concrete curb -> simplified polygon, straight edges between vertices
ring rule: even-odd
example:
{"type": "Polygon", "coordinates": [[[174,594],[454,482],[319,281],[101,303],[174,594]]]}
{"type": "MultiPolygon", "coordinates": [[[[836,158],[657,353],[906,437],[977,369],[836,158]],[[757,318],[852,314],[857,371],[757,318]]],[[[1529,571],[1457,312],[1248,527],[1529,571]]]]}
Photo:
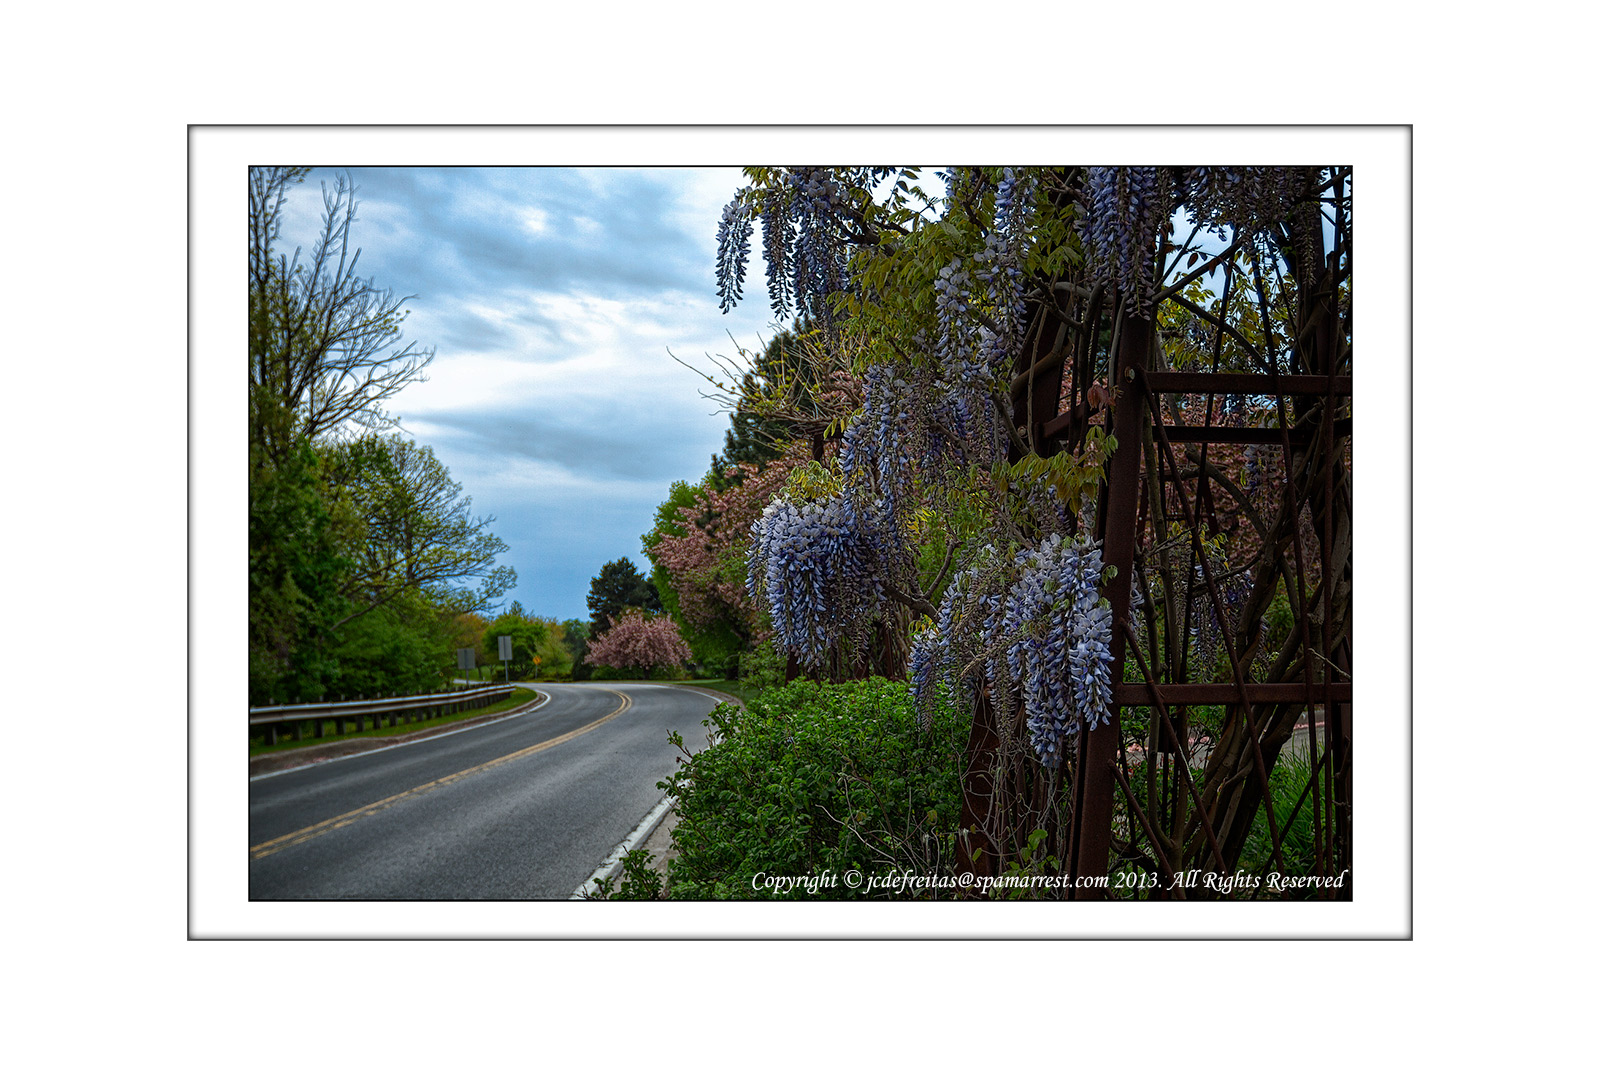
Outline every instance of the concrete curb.
{"type": "MultiPolygon", "coordinates": [[[[649,840],[674,808],[675,800],[670,796],[663,799],[607,857],[585,881],[576,888],[569,899],[586,900],[593,898],[589,894],[595,879],[610,881],[620,869],[622,861],[629,851],[641,846],[649,840]]],[[[716,690],[693,685],[674,684],[669,687],[693,691],[721,702],[728,702],[743,707],[745,703],[737,697],[716,690]]],[[[665,878],[665,861],[672,854],[670,847],[656,858],[655,866],[665,878]]],[[[714,736],[710,743],[717,742],[714,736]]]]}
{"type": "Polygon", "coordinates": [[[591,898],[589,893],[596,879],[610,881],[620,869],[626,854],[650,837],[674,805],[674,799],[669,796],[660,801],[622,842],[618,844],[597,869],[576,888],[569,899],[586,900],[591,898]]]}

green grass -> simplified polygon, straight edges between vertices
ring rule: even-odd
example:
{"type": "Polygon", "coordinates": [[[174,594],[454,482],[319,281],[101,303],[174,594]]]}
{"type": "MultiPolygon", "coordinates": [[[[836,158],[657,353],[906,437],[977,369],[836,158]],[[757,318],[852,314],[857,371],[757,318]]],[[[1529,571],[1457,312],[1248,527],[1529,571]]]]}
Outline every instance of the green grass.
{"type": "MultiPolygon", "coordinates": [[[[347,724],[344,736],[334,734],[332,723],[327,724],[328,734],[319,739],[313,737],[297,740],[282,740],[274,745],[266,745],[263,736],[251,735],[249,749],[250,756],[286,751],[355,738],[390,737],[460,722],[513,709],[537,698],[536,694],[527,689],[519,692],[479,710],[467,711],[414,722],[404,722],[393,726],[374,729],[369,726],[377,724],[372,715],[364,716],[369,727],[358,733],[347,724]]],[[[308,733],[313,727],[309,724],[303,724],[301,728],[308,733]]]]}

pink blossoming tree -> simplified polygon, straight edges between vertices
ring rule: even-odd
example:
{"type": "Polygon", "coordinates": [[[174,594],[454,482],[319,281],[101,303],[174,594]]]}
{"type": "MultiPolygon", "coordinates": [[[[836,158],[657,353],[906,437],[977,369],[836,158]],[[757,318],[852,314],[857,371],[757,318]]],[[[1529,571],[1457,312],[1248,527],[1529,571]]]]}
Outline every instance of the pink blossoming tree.
{"type": "Polygon", "coordinates": [[[693,631],[710,631],[723,622],[744,642],[758,642],[765,634],[759,605],[752,602],[746,592],[746,558],[751,526],[800,460],[797,452],[769,463],[763,470],[750,463],[732,469],[733,483],[723,490],[706,490],[693,512],[681,511],[676,515],[679,532],[664,527],[647,554],[667,571],[685,625],[693,631]]]}
{"type": "Polygon", "coordinates": [[[691,652],[672,620],[665,616],[647,616],[642,611],[631,610],[614,619],[610,628],[599,638],[589,645],[586,660],[592,664],[620,670],[642,669],[648,679],[653,669],[685,664],[691,657],[691,652]]]}

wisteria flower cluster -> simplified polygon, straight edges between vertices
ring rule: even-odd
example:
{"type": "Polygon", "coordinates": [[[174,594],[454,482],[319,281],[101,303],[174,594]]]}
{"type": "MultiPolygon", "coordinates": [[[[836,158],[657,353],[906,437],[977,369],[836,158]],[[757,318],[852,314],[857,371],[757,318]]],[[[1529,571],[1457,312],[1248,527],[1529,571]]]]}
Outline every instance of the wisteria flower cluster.
{"type": "MultiPolygon", "coordinates": [[[[933,282],[935,321],[932,330],[922,338],[934,357],[926,390],[938,400],[922,404],[931,423],[942,427],[946,437],[929,440],[930,454],[940,456],[950,451],[966,462],[992,463],[1002,451],[1003,430],[992,398],[1006,395],[1001,383],[1016,361],[1022,332],[1022,257],[1025,241],[1024,203],[1031,205],[1031,186],[1006,171],[993,226],[983,234],[984,245],[968,253],[956,255],[942,266],[933,282]]],[[[948,175],[955,195],[977,195],[981,184],[964,169],[948,175]]]]}
{"type": "MultiPolygon", "coordinates": [[[[836,211],[843,201],[841,188],[825,168],[793,168],[787,175],[793,195],[779,202],[793,221],[795,244],[792,260],[793,286],[798,310],[820,322],[828,322],[831,316],[827,297],[843,288],[844,258],[836,211]]],[[[781,208],[773,214],[782,215],[781,208]]]]}
{"type": "Polygon", "coordinates": [[[1195,224],[1220,235],[1254,239],[1271,245],[1270,227],[1300,211],[1304,220],[1313,220],[1317,207],[1307,196],[1307,169],[1292,167],[1088,167],[1085,183],[1083,211],[1080,223],[1091,279],[1121,293],[1129,302],[1130,312],[1148,318],[1158,282],[1154,259],[1158,238],[1180,205],[1188,209],[1195,224]]]}
{"type": "MultiPolygon", "coordinates": [[[[992,223],[983,235],[983,245],[965,256],[958,256],[942,267],[934,284],[939,354],[950,382],[986,388],[993,387],[997,373],[1015,363],[1024,320],[1022,266],[1027,253],[1036,178],[1029,172],[1006,168],[996,190],[992,223]]],[[[973,178],[953,179],[956,189],[975,195],[978,184],[973,178]]]]}
{"type": "Polygon", "coordinates": [[[977,695],[979,685],[967,667],[983,658],[984,647],[994,630],[991,620],[1003,596],[1003,586],[995,583],[1001,557],[991,545],[982,547],[974,566],[955,575],[947,586],[936,622],[920,630],[913,639],[909,661],[911,688],[921,724],[931,722],[931,703],[940,684],[960,703],[969,705],[977,695]]]}
{"type": "Polygon", "coordinates": [[[747,200],[739,198],[725,206],[719,223],[717,235],[718,259],[716,274],[720,309],[725,313],[737,304],[742,297],[742,286],[748,265],[749,241],[753,226],[750,206],[747,200]]]}
{"type": "Polygon", "coordinates": [[[989,278],[996,288],[996,299],[1004,318],[1019,328],[1023,317],[1021,265],[1029,254],[1031,228],[1034,218],[1034,199],[1038,186],[1037,175],[1032,171],[1006,168],[995,193],[994,233],[999,239],[994,259],[996,268],[989,278]]]}
{"type": "MultiPolygon", "coordinates": [[[[1018,354],[1024,321],[1023,266],[1028,250],[1038,182],[1035,170],[1005,169],[996,183],[991,173],[960,167],[947,175],[952,201],[993,192],[993,210],[976,236],[983,241],[945,262],[933,284],[936,321],[921,338],[933,360],[914,368],[905,365],[866,380],[867,408],[844,452],[860,452],[863,464],[877,464],[880,488],[892,495],[923,457],[983,463],[995,461],[1004,447],[1007,383],[1018,354]],[[909,393],[922,398],[916,410],[899,402],[909,393]],[[920,428],[908,423],[913,417],[927,424],[920,428]],[[930,437],[927,427],[942,427],[930,437]]],[[[793,167],[753,174],[754,179],[726,209],[718,233],[717,286],[724,311],[742,295],[754,215],[761,219],[768,286],[774,314],[782,318],[795,311],[825,325],[831,320],[830,297],[848,288],[847,255],[856,234],[855,199],[890,169],[793,167]]]]}
{"type": "Polygon", "coordinates": [[[1229,232],[1246,235],[1257,232],[1286,217],[1306,192],[1306,171],[1302,168],[1275,166],[1233,167],[1201,167],[1186,168],[1182,173],[1181,197],[1197,224],[1223,235],[1229,232]]]}
{"type": "Polygon", "coordinates": [[[852,185],[869,185],[893,168],[859,168],[791,167],[778,170],[773,181],[743,188],[725,211],[718,233],[717,285],[724,313],[737,303],[742,294],[754,215],[760,215],[769,296],[774,317],[784,321],[794,312],[824,325],[832,320],[829,298],[847,285],[847,189],[852,185]]]}
{"type": "Polygon", "coordinates": [[[863,376],[863,403],[842,436],[839,454],[840,470],[845,483],[858,492],[869,491],[879,496],[890,534],[899,548],[898,531],[903,517],[901,503],[911,494],[919,460],[925,460],[935,450],[924,400],[940,395],[938,389],[913,367],[881,365],[870,366],[863,376]]]}
{"type": "Polygon", "coordinates": [[[999,554],[992,551],[950,584],[943,601],[938,625],[920,633],[912,648],[912,686],[919,705],[926,706],[940,680],[951,686],[970,663],[981,661],[994,699],[1016,699],[1026,719],[1032,746],[1045,767],[1058,769],[1069,742],[1082,728],[1093,729],[1111,718],[1111,611],[1101,592],[1105,576],[1099,545],[1085,538],[1069,539],[1053,534],[1036,547],[1018,551],[1003,568],[999,554]]]}
{"type": "Polygon", "coordinates": [[[887,548],[888,524],[876,504],[846,492],[815,500],[795,500],[786,495],[774,498],[752,526],[748,568],[748,590],[752,596],[762,596],[769,610],[775,641],[811,668],[825,668],[829,654],[844,640],[859,639],[884,603],[882,556],[887,548]]]}
{"type": "Polygon", "coordinates": [[[1127,300],[1130,312],[1140,317],[1150,317],[1156,284],[1154,261],[1158,236],[1171,218],[1174,207],[1174,193],[1170,170],[1158,167],[1089,167],[1085,182],[1085,209],[1081,224],[1090,279],[1118,292],[1127,300]]]}
{"type": "Polygon", "coordinates": [[[861,375],[861,404],[841,435],[838,459],[843,482],[854,492],[875,495],[887,523],[886,530],[894,550],[886,558],[899,561],[906,546],[899,536],[920,493],[971,463],[989,464],[1004,456],[1005,432],[987,388],[949,381],[937,366],[899,362],[869,365],[861,375]]]}

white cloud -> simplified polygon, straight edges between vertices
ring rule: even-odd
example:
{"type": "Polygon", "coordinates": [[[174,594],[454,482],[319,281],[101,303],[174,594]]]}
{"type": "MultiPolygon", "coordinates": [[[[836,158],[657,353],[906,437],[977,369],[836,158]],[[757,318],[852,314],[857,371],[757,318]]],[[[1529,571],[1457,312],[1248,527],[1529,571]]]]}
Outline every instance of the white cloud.
{"type": "Polygon", "coordinates": [[[543,234],[548,229],[549,219],[547,212],[536,207],[524,207],[517,212],[517,216],[523,228],[529,233],[536,236],[543,234]]]}
{"type": "MultiPolygon", "coordinates": [[[[432,446],[483,513],[520,516],[496,529],[512,545],[505,559],[523,575],[540,574],[537,593],[522,588],[512,594],[531,609],[577,615],[598,562],[636,553],[672,480],[697,480],[722,444],[727,422],[721,407],[699,394],[705,384],[668,352],[699,366],[707,353],[732,354],[736,344],[754,348],[772,334],[758,255],[753,259],[745,303],[727,316],[718,311],[714,280],[715,234],[722,207],[744,181],[738,169],[542,168],[508,170],[380,168],[354,171],[361,201],[352,242],[363,249],[359,273],[412,299],[404,336],[437,352],[426,378],[398,395],[390,408],[420,443],[432,446]]],[[[284,241],[311,245],[319,225],[317,185],[338,173],[320,169],[290,195],[284,241]]]]}

